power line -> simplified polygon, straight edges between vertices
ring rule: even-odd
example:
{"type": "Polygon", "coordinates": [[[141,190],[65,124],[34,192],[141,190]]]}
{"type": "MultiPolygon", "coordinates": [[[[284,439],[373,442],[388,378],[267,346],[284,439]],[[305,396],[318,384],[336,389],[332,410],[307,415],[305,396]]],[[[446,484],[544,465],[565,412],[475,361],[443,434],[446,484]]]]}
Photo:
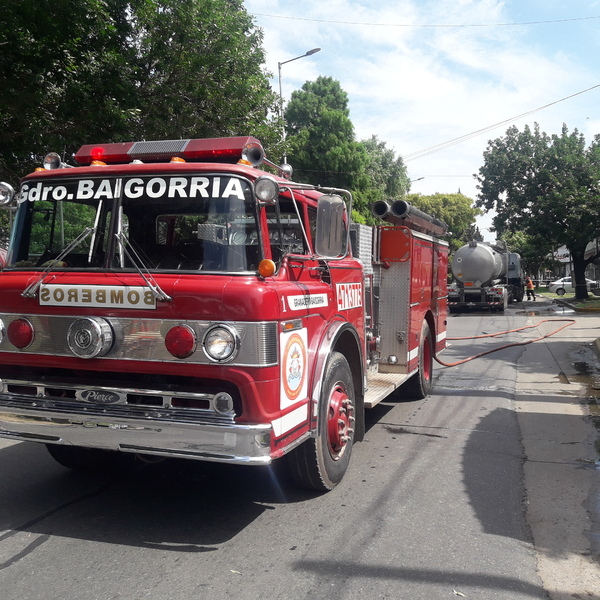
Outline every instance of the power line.
{"type": "Polygon", "coordinates": [[[537,108],[486,127],[464,135],[418,151],[404,155],[402,155],[404,162],[408,162],[448,148],[511,122],[530,115],[549,107],[557,104],[600,87],[600,83],[591,87],[547,104],[537,108]]]}
{"type": "Polygon", "coordinates": [[[255,16],[258,16],[279,19],[302,21],[327,24],[381,27],[408,28],[472,28],[524,26],[530,25],[551,24],[573,22],[600,19],[600,15],[576,18],[552,20],[522,22],[504,23],[470,24],[427,24],[377,23],[344,21],[308,18],[292,16],[267,14],[263,13],[251,13],[255,16]]]}

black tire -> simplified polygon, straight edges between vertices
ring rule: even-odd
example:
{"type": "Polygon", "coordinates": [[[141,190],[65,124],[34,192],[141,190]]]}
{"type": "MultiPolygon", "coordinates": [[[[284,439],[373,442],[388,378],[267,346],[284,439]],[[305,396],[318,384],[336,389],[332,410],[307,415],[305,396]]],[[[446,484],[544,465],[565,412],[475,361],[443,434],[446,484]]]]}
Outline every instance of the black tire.
{"type": "Polygon", "coordinates": [[[556,294],[559,296],[561,296],[565,295],[566,292],[564,288],[559,288],[556,290],[556,294]]]}
{"type": "Polygon", "coordinates": [[[354,441],[355,398],[352,374],[346,358],[338,352],[333,352],[329,358],[322,383],[318,412],[317,435],[303,443],[286,457],[291,476],[295,484],[301,487],[322,492],[331,490],[341,481],[348,467],[354,441]]]}
{"type": "Polygon", "coordinates": [[[53,459],[61,465],[67,468],[79,471],[122,471],[133,467],[135,463],[135,455],[114,451],[91,448],[52,444],[46,444],[47,449],[53,459]]]}
{"type": "Polygon", "coordinates": [[[399,390],[402,397],[413,399],[422,399],[428,396],[432,389],[433,361],[434,349],[432,336],[428,323],[424,321],[422,327],[419,346],[419,359],[418,372],[411,377],[399,390]]]}

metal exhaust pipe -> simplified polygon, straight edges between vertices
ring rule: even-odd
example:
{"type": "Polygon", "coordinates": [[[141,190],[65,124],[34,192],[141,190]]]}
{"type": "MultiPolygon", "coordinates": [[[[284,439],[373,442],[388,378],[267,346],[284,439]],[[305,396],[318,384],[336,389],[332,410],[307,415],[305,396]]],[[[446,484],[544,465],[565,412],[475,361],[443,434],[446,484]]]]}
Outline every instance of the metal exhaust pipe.
{"type": "Polygon", "coordinates": [[[373,203],[371,207],[371,211],[374,216],[379,218],[384,219],[390,214],[391,208],[387,201],[380,200],[373,203]]]}

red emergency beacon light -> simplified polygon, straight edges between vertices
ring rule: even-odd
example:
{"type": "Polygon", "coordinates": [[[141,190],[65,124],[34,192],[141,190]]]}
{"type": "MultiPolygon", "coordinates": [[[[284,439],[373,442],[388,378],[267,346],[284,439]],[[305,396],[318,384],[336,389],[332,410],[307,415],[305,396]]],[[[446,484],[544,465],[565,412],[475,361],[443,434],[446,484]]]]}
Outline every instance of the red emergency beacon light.
{"type": "Polygon", "coordinates": [[[100,161],[106,164],[118,164],[129,163],[136,160],[148,163],[169,161],[174,157],[178,157],[186,161],[236,163],[241,159],[245,159],[248,164],[254,165],[259,164],[264,157],[264,152],[260,143],[256,138],[249,136],[203,139],[148,141],[83,145],[75,155],[76,161],[81,165],[89,165],[96,161],[100,161]]]}

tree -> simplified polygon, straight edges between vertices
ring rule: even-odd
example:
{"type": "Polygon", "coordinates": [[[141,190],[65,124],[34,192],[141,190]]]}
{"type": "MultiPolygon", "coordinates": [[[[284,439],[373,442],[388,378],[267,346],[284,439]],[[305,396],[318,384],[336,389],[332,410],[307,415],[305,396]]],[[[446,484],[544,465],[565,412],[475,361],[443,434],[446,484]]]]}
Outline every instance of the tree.
{"type": "Polygon", "coordinates": [[[460,193],[450,194],[437,193],[432,195],[409,194],[405,199],[416,208],[448,224],[448,230],[446,236],[449,242],[451,251],[455,251],[470,240],[477,238],[478,230],[475,224],[476,217],[481,214],[481,210],[473,206],[473,200],[460,193]]]}
{"type": "Polygon", "coordinates": [[[267,120],[268,112],[276,113],[277,97],[271,89],[263,66],[265,59],[262,30],[254,28],[251,17],[244,8],[242,0],[146,0],[141,2],[131,21],[135,37],[139,110],[139,134],[154,139],[225,136],[253,134],[268,146],[280,138],[280,131],[267,120]]]}
{"type": "Polygon", "coordinates": [[[410,182],[405,165],[401,156],[396,157],[395,152],[387,147],[385,142],[381,141],[375,135],[370,138],[360,142],[367,155],[367,162],[365,166],[365,172],[368,182],[365,188],[356,191],[354,207],[358,214],[355,214],[357,220],[368,223],[375,222],[375,218],[371,216],[370,208],[373,203],[380,200],[389,201],[402,198],[408,191],[410,187],[410,182]]]}
{"type": "Polygon", "coordinates": [[[0,172],[13,183],[39,162],[39,156],[53,149],[68,158],[82,143],[127,141],[142,139],[256,135],[268,146],[279,140],[279,131],[268,115],[276,113],[277,96],[270,88],[267,74],[263,69],[262,32],[255,28],[241,0],[21,0],[17,2],[5,2],[0,15],[0,127],[0,172]]]}
{"type": "Polygon", "coordinates": [[[590,146],[586,148],[584,137],[575,129],[571,134],[564,124],[560,135],[549,136],[539,130],[539,126],[535,124],[533,131],[527,125],[522,132],[515,127],[508,128],[505,137],[490,141],[484,155],[484,163],[477,174],[479,194],[476,204],[486,210],[495,209],[494,227],[498,233],[521,231],[529,235],[543,239],[553,246],[565,245],[571,253],[577,299],[586,299],[588,295],[585,280],[585,267],[599,257],[595,255],[585,258],[585,250],[588,243],[600,236],[600,136],[596,136],[590,146]]]}
{"type": "Polygon", "coordinates": [[[401,156],[396,157],[394,151],[386,147],[386,143],[379,140],[377,136],[373,135],[370,139],[361,142],[367,153],[369,158],[366,170],[370,183],[370,185],[380,190],[385,197],[397,199],[400,198],[406,194],[410,188],[410,182],[406,168],[401,156]]]}
{"type": "Polygon", "coordinates": [[[552,267],[553,263],[552,254],[553,247],[546,237],[537,235],[536,236],[528,235],[522,231],[512,232],[508,231],[503,233],[500,239],[504,242],[511,252],[517,252],[521,257],[524,269],[529,273],[533,275],[537,274],[543,269],[552,267]]]}
{"type": "Polygon", "coordinates": [[[128,79],[131,75],[131,55],[127,54],[126,40],[130,28],[116,9],[116,1],[84,0],[76,2],[24,0],[6,4],[0,14],[0,74],[3,84],[0,88],[0,167],[3,176],[14,182],[40,161],[35,157],[51,149],[59,152],[70,151],[87,133],[95,140],[109,132],[114,136],[125,132],[130,115],[126,109],[133,107],[128,79]]]}
{"type": "Polygon", "coordinates": [[[347,94],[342,89],[339,82],[330,77],[319,77],[313,82],[306,82],[300,90],[293,92],[284,115],[285,119],[290,163],[294,168],[295,178],[312,184],[356,190],[364,189],[369,185],[365,170],[368,161],[367,152],[361,144],[355,141],[354,128],[349,116],[347,94]]]}

